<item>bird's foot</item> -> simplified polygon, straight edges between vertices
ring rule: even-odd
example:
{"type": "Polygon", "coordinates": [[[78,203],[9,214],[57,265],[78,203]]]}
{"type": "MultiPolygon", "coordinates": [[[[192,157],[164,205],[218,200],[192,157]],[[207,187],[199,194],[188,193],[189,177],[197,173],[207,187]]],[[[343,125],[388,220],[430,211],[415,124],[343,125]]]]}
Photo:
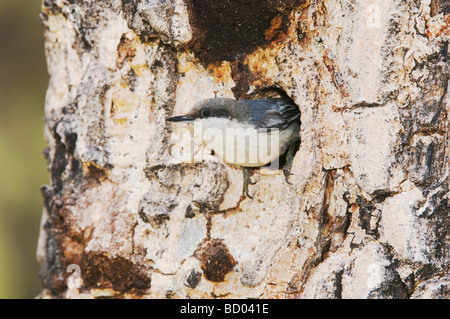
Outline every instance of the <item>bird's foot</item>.
{"type": "Polygon", "coordinates": [[[283,172],[285,177],[285,181],[289,184],[292,185],[294,184],[289,181],[289,177],[292,175],[291,170],[293,162],[294,154],[295,156],[295,151],[298,146],[297,145],[298,142],[295,142],[290,145],[286,154],[286,162],[283,168],[283,172]]]}
{"type": "Polygon", "coordinates": [[[283,169],[283,171],[285,178],[286,183],[291,184],[289,185],[293,185],[294,184],[289,181],[289,177],[293,174],[290,171],[290,169],[283,169]]]}
{"type": "Polygon", "coordinates": [[[253,170],[253,169],[246,167],[244,167],[243,170],[243,190],[246,196],[250,198],[251,199],[253,199],[253,197],[249,195],[248,185],[253,185],[257,183],[251,180],[251,174],[253,170]]]}

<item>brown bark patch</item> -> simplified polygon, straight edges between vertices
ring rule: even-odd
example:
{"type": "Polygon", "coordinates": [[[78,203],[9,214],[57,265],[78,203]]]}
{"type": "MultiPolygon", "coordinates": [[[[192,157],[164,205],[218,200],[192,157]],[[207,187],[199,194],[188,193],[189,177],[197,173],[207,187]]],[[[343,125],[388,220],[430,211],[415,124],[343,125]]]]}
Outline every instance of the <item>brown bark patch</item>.
{"type": "Polygon", "coordinates": [[[222,0],[218,1],[190,0],[187,4],[194,37],[192,48],[198,55],[201,61],[206,64],[224,60],[233,61],[241,58],[247,53],[251,52],[257,47],[272,41],[281,39],[287,28],[287,19],[283,18],[281,14],[285,15],[296,5],[305,1],[268,1],[250,0],[244,1],[222,0]]]}
{"type": "Polygon", "coordinates": [[[100,254],[86,254],[83,259],[81,269],[81,275],[83,278],[84,285],[88,288],[111,288],[119,292],[125,292],[134,288],[137,289],[149,289],[151,284],[151,279],[129,260],[122,257],[110,257],[100,254]]]}
{"type": "Polygon", "coordinates": [[[432,0],[430,4],[430,12],[431,16],[434,16],[440,13],[442,13],[445,15],[450,13],[450,4],[448,1],[444,0],[432,0]]]}
{"type": "Polygon", "coordinates": [[[117,48],[118,59],[117,60],[116,64],[119,69],[123,67],[125,63],[125,62],[130,61],[135,57],[136,53],[136,49],[134,46],[132,41],[127,38],[126,34],[123,34],[121,38],[120,42],[117,48]]]}
{"type": "Polygon", "coordinates": [[[201,268],[207,280],[215,282],[223,282],[227,274],[232,271],[237,262],[235,261],[228,248],[223,242],[224,241],[218,239],[214,239],[205,243],[200,249],[199,259],[201,263],[201,268]]]}
{"type": "Polygon", "coordinates": [[[264,33],[266,42],[275,42],[275,43],[283,41],[286,38],[287,34],[287,21],[288,21],[286,16],[278,15],[271,20],[271,22],[270,26],[264,33]]]}

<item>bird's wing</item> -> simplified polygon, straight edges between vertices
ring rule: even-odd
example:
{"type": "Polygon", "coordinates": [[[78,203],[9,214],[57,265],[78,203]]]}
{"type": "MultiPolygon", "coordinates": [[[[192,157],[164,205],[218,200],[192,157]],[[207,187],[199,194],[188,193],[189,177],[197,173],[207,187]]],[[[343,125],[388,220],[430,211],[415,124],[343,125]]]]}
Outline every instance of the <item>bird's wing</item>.
{"type": "Polygon", "coordinates": [[[275,106],[268,108],[263,112],[261,117],[258,121],[257,126],[262,129],[283,129],[287,127],[294,122],[298,120],[300,113],[297,106],[283,99],[273,99],[277,101],[272,100],[271,103],[276,102],[275,106]]]}

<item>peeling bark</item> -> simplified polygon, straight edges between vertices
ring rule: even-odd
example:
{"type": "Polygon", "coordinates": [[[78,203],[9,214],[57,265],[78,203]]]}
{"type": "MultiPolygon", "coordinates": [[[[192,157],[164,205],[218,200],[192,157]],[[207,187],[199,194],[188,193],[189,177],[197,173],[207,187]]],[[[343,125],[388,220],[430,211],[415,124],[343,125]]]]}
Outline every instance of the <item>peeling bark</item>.
{"type": "Polygon", "coordinates": [[[43,289],[39,297],[88,298],[424,298],[449,298],[450,235],[448,105],[450,14],[447,1],[352,0],[308,1],[245,1],[149,0],[76,1],[43,0],[41,13],[50,81],[47,94],[45,130],[50,185],[41,188],[45,200],[38,249],[43,289]],[[253,174],[252,199],[242,195],[242,170],[222,163],[165,119],[172,115],[185,113],[196,101],[211,97],[254,98],[275,96],[284,93],[296,103],[301,113],[301,142],[293,163],[289,185],[280,170],[258,169],[253,174]]]}

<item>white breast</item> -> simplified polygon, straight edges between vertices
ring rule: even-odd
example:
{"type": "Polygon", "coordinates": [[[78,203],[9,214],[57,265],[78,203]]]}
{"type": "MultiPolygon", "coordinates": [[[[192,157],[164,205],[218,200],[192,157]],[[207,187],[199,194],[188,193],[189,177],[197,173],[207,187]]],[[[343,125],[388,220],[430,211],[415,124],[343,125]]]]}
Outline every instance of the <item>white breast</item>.
{"type": "Polygon", "coordinates": [[[196,132],[202,134],[202,141],[206,148],[214,151],[214,153],[226,163],[249,167],[254,167],[263,166],[272,162],[285,152],[288,146],[297,138],[298,132],[298,125],[294,124],[284,130],[273,130],[270,132],[262,132],[255,129],[249,125],[244,126],[236,121],[227,119],[212,118],[208,119],[197,120],[193,128],[200,131],[196,132]]]}

